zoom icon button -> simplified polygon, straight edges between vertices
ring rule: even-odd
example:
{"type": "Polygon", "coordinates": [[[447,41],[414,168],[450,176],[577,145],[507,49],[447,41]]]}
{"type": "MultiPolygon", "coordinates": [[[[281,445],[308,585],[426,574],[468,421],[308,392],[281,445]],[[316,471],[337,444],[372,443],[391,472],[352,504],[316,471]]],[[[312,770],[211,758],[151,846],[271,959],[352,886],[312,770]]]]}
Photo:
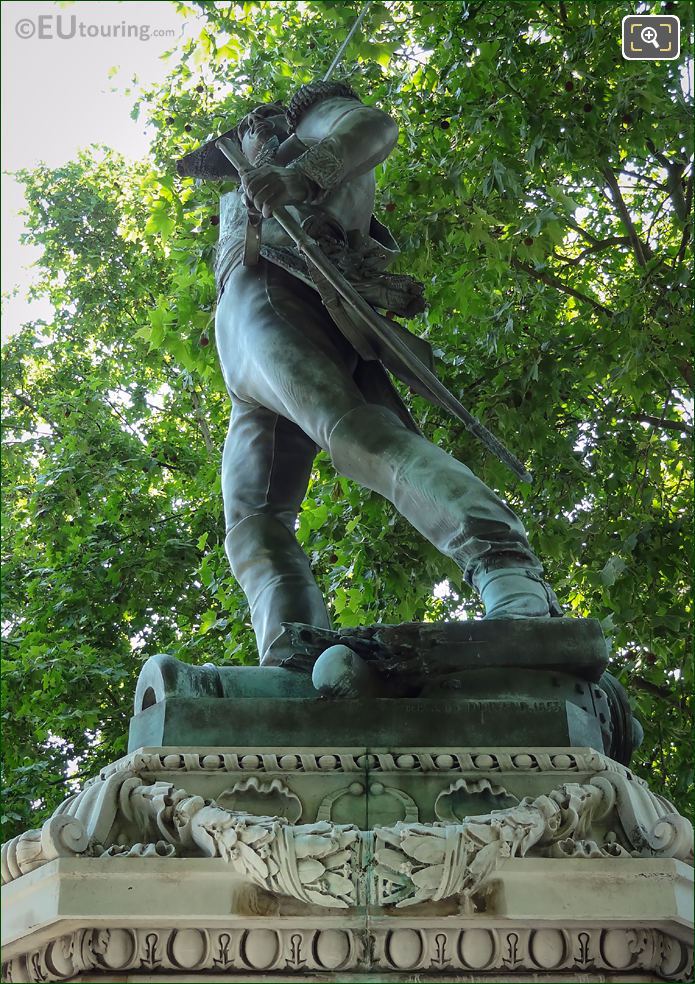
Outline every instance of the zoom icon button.
{"type": "Polygon", "coordinates": [[[680,53],[680,22],[678,17],[673,15],[646,16],[638,15],[626,15],[622,21],[622,55],[627,60],[676,60],[680,53]]]}

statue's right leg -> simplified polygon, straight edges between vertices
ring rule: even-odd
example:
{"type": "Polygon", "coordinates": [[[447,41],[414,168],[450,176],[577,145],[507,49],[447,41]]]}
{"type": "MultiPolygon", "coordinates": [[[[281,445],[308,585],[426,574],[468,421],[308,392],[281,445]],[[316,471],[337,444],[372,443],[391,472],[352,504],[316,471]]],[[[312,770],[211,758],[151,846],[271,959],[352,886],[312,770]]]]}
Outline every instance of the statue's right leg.
{"type": "Polygon", "coordinates": [[[561,614],[556,597],[542,577],[542,565],[532,550],[521,522],[514,512],[464,464],[409,429],[386,407],[365,405],[352,410],[337,422],[330,434],[329,448],[334,465],[340,473],[383,495],[431,542],[460,566],[468,583],[477,590],[485,606],[486,618],[512,618],[541,617],[561,614]]]}
{"type": "Polygon", "coordinates": [[[279,665],[290,653],[284,649],[282,621],[296,621],[330,629],[330,623],[323,598],[313,576],[308,559],[295,538],[295,521],[306,489],[317,446],[295,424],[265,408],[235,399],[223,455],[222,485],[227,533],[225,547],[234,574],[247,596],[261,663],[265,665],[279,665]]]}

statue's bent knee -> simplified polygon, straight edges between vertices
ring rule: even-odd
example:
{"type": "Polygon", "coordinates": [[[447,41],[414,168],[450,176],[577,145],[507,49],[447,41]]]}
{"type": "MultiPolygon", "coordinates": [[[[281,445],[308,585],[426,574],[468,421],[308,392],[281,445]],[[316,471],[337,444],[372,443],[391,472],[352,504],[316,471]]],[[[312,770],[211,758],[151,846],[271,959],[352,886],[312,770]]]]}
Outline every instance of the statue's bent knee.
{"type": "Polygon", "coordinates": [[[289,551],[293,552],[297,545],[294,534],[287,525],[270,512],[243,515],[228,526],[225,542],[225,548],[234,574],[240,582],[248,567],[254,567],[262,561],[271,562],[289,551]]]}

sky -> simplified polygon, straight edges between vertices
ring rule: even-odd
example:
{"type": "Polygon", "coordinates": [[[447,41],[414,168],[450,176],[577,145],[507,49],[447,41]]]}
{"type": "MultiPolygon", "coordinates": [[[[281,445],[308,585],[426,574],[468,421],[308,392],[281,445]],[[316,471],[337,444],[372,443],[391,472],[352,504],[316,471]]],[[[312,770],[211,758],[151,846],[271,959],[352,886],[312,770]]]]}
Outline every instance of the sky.
{"type": "Polygon", "coordinates": [[[93,2],[89,0],[67,4],[33,0],[6,0],[0,5],[2,97],[1,111],[5,129],[0,164],[2,172],[2,245],[3,341],[23,323],[41,317],[49,318],[52,310],[45,300],[28,303],[24,295],[33,275],[27,268],[37,259],[39,251],[17,243],[24,224],[18,214],[24,202],[21,187],[7,172],[34,167],[42,161],[54,168],[74,158],[78,150],[95,143],[107,144],[132,159],[145,155],[149,141],[144,126],[129,117],[135,97],[122,94],[136,75],[143,86],[161,79],[168,73],[169,63],[160,56],[183,37],[195,33],[195,20],[186,20],[176,12],[174,3],[134,0],[93,2]],[[18,296],[7,299],[4,294],[18,287],[18,296]],[[100,30],[111,33],[111,37],[93,36],[100,30]],[[116,66],[119,71],[109,79],[109,70],[116,66]]]}
{"type": "MultiPolygon", "coordinates": [[[[3,341],[26,321],[51,317],[51,307],[45,300],[27,301],[26,290],[32,279],[31,264],[35,262],[40,250],[18,244],[24,223],[18,213],[24,203],[21,187],[7,172],[36,166],[41,160],[54,168],[74,158],[78,150],[100,142],[134,159],[145,155],[149,141],[145,128],[129,116],[135,97],[123,95],[135,75],[142,86],[163,79],[169,70],[169,63],[160,56],[182,38],[196,34],[201,25],[176,13],[174,2],[151,0],[91,0],[62,4],[47,0],[5,0],[0,5],[1,36],[2,114],[5,136],[0,157],[1,180],[2,256],[0,287],[2,294],[2,335],[3,341]],[[97,36],[102,30],[111,37],[97,36]],[[16,289],[15,297],[5,296],[16,289]],[[110,78],[112,68],[119,70],[110,78]]],[[[691,85],[683,68],[684,89],[691,85]]]]}

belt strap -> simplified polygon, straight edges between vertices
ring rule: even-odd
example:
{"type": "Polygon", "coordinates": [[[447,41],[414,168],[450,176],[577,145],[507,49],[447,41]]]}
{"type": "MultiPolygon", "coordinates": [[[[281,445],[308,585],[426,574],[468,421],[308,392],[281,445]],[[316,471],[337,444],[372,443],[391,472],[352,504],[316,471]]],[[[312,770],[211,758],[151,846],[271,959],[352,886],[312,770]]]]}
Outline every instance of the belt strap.
{"type": "Polygon", "coordinates": [[[260,256],[262,218],[262,214],[254,209],[248,209],[247,214],[243,258],[243,266],[257,266],[260,256]]]}
{"type": "Polygon", "coordinates": [[[313,263],[307,259],[307,267],[323,303],[337,327],[364,361],[378,361],[379,357],[367,335],[353,319],[345,308],[337,292],[313,263]]]}

